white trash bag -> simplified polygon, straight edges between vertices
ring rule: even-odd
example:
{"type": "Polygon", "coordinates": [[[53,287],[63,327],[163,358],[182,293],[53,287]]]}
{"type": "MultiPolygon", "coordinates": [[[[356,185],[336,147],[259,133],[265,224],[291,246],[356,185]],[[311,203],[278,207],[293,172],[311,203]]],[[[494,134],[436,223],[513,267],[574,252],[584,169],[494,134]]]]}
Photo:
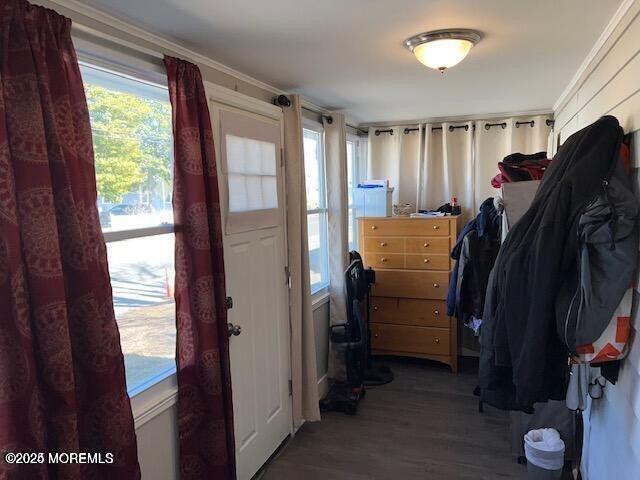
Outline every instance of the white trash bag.
{"type": "Polygon", "coordinates": [[[529,431],[524,437],[524,447],[527,463],[528,478],[538,480],[560,478],[564,464],[564,457],[565,445],[557,430],[550,428],[543,428],[529,431]]]}

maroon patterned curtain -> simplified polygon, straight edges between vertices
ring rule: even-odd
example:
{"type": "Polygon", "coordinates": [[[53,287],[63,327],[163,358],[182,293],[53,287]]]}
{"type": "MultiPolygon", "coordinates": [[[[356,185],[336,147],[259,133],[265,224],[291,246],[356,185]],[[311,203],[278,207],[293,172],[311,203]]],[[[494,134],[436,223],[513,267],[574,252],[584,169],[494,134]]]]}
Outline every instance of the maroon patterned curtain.
{"type": "Polygon", "coordinates": [[[211,121],[205,92],[199,68],[191,63],[173,57],[165,57],[173,119],[174,149],[174,184],[173,195],[174,217],[176,225],[175,294],[177,313],[178,418],[181,480],[200,479],[235,479],[235,457],[226,309],[226,299],[219,196],[211,121]]]}
{"type": "Polygon", "coordinates": [[[7,0],[0,7],[0,260],[0,478],[49,479],[140,479],[133,420],[125,383],[124,365],[114,313],[105,247],[99,222],[90,122],[81,77],[70,35],[70,20],[42,7],[33,6],[23,0],[7,0]],[[83,452],[113,454],[113,464],[45,464],[11,466],[2,460],[6,452],[83,452]]]}

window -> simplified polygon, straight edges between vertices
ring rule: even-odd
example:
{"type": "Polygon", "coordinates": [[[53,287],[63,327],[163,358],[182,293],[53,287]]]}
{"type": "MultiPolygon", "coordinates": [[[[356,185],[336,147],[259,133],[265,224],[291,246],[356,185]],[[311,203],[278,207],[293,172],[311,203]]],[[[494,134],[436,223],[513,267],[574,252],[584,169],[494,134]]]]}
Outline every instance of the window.
{"type": "Polygon", "coordinates": [[[106,242],[114,305],[125,362],[127,389],[132,396],[175,372],[175,303],[173,298],[174,258],[174,234],[171,194],[172,157],[171,110],[167,88],[124,77],[114,73],[83,65],[81,69],[84,81],[92,128],[100,220],[106,242]]]}
{"type": "Polygon", "coordinates": [[[311,291],[314,293],[327,286],[329,282],[328,265],[327,226],[328,218],[326,198],[324,154],[323,149],[323,139],[321,127],[317,129],[309,129],[305,128],[303,133],[306,189],[307,203],[308,239],[309,246],[311,291]]]}
{"type": "Polygon", "coordinates": [[[358,240],[357,221],[354,200],[354,190],[357,186],[359,179],[359,173],[358,140],[347,140],[346,144],[347,148],[347,174],[348,202],[348,234],[349,250],[358,250],[358,240]]]}
{"type": "Polygon", "coordinates": [[[227,134],[226,139],[226,157],[228,173],[229,205],[229,212],[238,212],[273,209],[278,207],[276,161],[276,147],[274,143],[236,136],[227,134]]]}

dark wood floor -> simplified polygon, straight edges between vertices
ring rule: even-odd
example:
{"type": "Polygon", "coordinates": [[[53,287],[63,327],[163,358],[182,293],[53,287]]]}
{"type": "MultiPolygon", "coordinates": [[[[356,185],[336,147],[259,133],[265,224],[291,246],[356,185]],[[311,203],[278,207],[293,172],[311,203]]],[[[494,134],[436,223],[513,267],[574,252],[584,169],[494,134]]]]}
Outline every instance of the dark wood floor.
{"type": "Polygon", "coordinates": [[[268,465],[260,477],[264,480],[387,480],[423,479],[434,480],[526,479],[526,467],[517,464],[515,458],[510,452],[508,437],[508,414],[487,406],[483,415],[477,412],[477,399],[472,394],[477,378],[477,365],[473,361],[463,363],[460,375],[452,375],[447,367],[426,361],[387,359],[396,376],[394,382],[385,386],[368,389],[366,398],[361,402],[357,416],[348,416],[341,413],[325,413],[321,422],[305,424],[296,435],[268,465]]]}

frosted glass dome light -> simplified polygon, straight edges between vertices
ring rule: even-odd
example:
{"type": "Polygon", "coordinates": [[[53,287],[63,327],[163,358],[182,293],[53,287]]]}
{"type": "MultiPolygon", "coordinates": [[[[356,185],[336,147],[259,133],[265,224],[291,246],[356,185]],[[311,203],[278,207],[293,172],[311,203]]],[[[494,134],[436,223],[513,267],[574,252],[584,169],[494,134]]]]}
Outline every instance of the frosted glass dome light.
{"type": "Polygon", "coordinates": [[[455,29],[453,30],[440,30],[422,33],[409,38],[404,42],[404,46],[414,53],[415,56],[421,63],[430,68],[436,69],[443,73],[447,69],[457,64],[465,58],[475,44],[479,43],[480,35],[477,31],[462,29],[455,29]]]}

